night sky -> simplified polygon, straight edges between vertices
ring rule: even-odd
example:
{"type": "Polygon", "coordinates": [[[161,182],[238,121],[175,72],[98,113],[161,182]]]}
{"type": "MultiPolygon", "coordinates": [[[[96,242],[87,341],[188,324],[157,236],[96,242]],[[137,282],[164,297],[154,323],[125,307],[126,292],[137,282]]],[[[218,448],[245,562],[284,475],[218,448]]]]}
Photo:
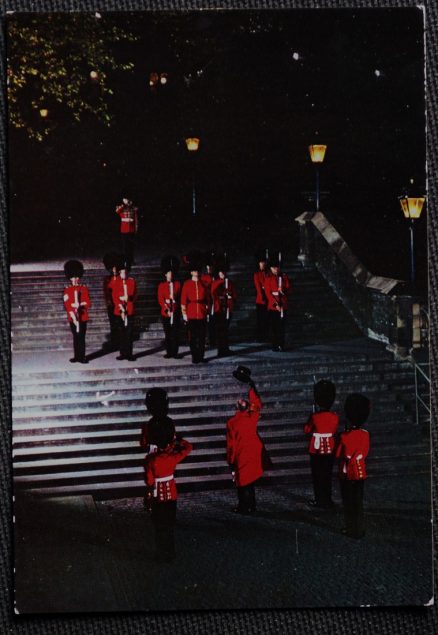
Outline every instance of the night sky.
{"type": "MultiPolygon", "coordinates": [[[[363,10],[220,11],[178,14],[116,14],[109,18],[140,36],[137,42],[120,44],[115,54],[122,60],[135,62],[133,72],[115,71],[110,81],[115,94],[110,103],[116,120],[109,129],[91,117],[78,123],[65,116],[50,137],[41,143],[28,139],[22,131],[10,130],[11,260],[16,261],[50,257],[98,255],[117,244],[118,222],[113,210],[125,190],[141,210],[140,241],[146,250],[186,249],[200,243],[249,252],[268,237],[294,255],[297,250],[297,228],[292,218],[314,207],[305,194],[314,190],[315,179],[307,148],[310,143],[325,143],[329,146],[321,174],[321,189],[326,193],[320,207],[372,273],[403,278],[409,277],[408,228],[397,201],[412,178],[416,194],[425,194],[425,123],[422,14],[418,9],[363,10]],[[168,72],[169,82],[152,93],[149,87],[149,72],[168,72]],[[201,149],[194,157],[187,152],[183,138],[192,135],[201,137],[201,149]],[[198,196],[198,218],[192,219],[191,192],[193,174],[198,196]]],[[[418,273],[426,279],[426,214],[416,226],[418,273]]]]}

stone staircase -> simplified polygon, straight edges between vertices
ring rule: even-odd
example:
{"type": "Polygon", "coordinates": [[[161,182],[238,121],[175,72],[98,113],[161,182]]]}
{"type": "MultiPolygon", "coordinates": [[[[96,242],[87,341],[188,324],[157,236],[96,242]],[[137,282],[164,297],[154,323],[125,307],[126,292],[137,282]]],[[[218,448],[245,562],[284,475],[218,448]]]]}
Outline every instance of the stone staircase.
{"type": "MultiPolygon", "coordinates": [[[[395,474],[400,472],[427,473],[430,468],[429,444],[414,424],[414,375],[410,363],[396,362],[380,345],[359,337],[353,321],[316,271],[292,265],[286,268],[294,284],[291,315],[288,324],[288,339],[294,348],[284,354],[272,353],[266,346],[253,344],[254,318],[250,261],[240,263],[230,274],[237,286],[240,302],[233,318],[232,335],[234,357],[217,360],[215,351],[208,351],[209,364],[193,367],[187,347],[182,347],[182,360],[164,360],[157,348],[161,346],[162,334],[154,294],[159,275],[158,266],[143,265],[133,269],[140,291],[136,364],[115,361],[115,353],[102,356],[79,368],[68,363],[71,340],[62,305],[63,276],[52,272],[12,274],[13,347],[13,463],[15,488],[42,494],[92,494],[103,499],[139,495],[143,492],[143,453],[139,445],[139,431],[145,419],[144,396],[149,387],[158,386],[168,389],[172,416],[180,433],[195,445],[192,453],[177,469],[180,491],[231,486],[230,471],[225,461],[225,424],[234,413],[236,399],[242,395],[242,387],[230,374],[238,363],[250,366],[264,404],[259,430],[274,461],[274,468],[265,478],[291,481],[311,478],[302,426],[311,411],[314,379],[329,378],[337,384],[338,400],[335,406],[340,412],[347,393],[361,390],[372,399],[373,411],[368,427],[373,444],[369,464],[370,476],[395,474]]],[[[86,277],[93,300],[93,316],[87,336],[87,352],[99,350],[105,338],[107,319],[101,291],[103,268],[88,269],[86,277]]]]}

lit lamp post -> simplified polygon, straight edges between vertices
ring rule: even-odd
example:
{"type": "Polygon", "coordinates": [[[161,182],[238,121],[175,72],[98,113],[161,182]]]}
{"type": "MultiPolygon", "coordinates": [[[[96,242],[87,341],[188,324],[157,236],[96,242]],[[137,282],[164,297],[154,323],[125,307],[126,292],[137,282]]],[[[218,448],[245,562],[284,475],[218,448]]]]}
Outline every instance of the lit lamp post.
{"type": "MultiPolygon", "coordinates": [[[[189,153],[195,153],[199,150],[200,139],[195,137],[185,139],[186,146],[189,153]]],[[[195,183],[194,168],[193,166],[192,175],[192,180],[193,184],[192,193],[192,212],[195,217],[196,213],[196,192],[195,183]]]]}
{"type": "Polygon", "coordinates": [[[415,280],[415,268],[414,245],[414,220],[419,219],[422,211],[425,200],[425,197],[409,197],[407,194],[398,198],[405,218],[410,220],[410,265],[411,283],[414,284],[415,280]]]}
{"type": "Polygon", "coordinates": [[[310,145],[309,148],[310,157],[312,162],[315,166],[316,178],[316,211],[319,211],[320,196],[319,177],[319,166],[323,163],[327,147],[326,145],[310,145]]]}

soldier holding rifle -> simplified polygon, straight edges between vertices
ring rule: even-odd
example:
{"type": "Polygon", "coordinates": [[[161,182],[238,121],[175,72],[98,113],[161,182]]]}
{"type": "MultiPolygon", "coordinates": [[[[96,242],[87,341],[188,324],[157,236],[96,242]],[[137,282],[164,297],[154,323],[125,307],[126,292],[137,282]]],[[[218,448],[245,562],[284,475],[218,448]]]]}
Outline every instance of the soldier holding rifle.
{"type": "Polygon", "coordinates": [[[166,279],[158,285],[158,300],[161,310],[161,316],[165,337],[165,343],[166,351],[165,358],[178,358],[179,341],[180,309],[180,303],[181,283],[173,279],[179,269],[179,259],[175,256],[166,256],[162,259],[161,266],[166,279]]]}
{"type": "Polygon", "coordinates": [[[290,289],[290,283],[287,275],[281,272],[281,264],[282,256],[280,251],[278,254],[273,256],[270,261],[270,274],[265,283],[265,288],[268,304],[268,310],[272,336],[272,350],[275,352],[281,352],[285,350],[285,323],[288,306],[288,293],[290,289]]]}
{"type": "Polygon", "coordinates": [[[257,321],[256,334],[256,338],[257,342],[265,342],[268,340],[269,322],[268,317],[267,298],[265,290],[265,285],[268,274],[267,268],[268,254],[268,249],[256,252],[256,257],[257,269],[253,275],[253,279],[256,292],[256,317],[257,321]]]}
{"type": "Polygon", "coordinates": [[[63,299],[73,337],[74,356],[69,360],[72,364],[76,362],[83,363],[88,363],[85,354],[86,349],[85,340],[88,318],[88,310],[91,304],[88,288],[80,282],[84,269],[82,263],[76,260],[70,260],[65,263],[64,268],[65,275],[70,281],[71,285],[64,289],[63,299]]]}
{"type": "Polygon", "coordinates": [[[115,359],[120,360],[136,361],[132,353],[133,345],[133,337],[134,307],[137,295],[135,279],[129,276],[130,264],[128,260],[123,259],[116,264],[119,275],[116,280],[112,283],[112,296],[114,307],[114,314],[118,320],[120,335],[120,355],[115,359]]]}
{"type": "Polygon", "coordinates": [[[210,295],[207,288],[200,279],[200,272],[202,264],[202,257],[200,253],[195,251],[190,253],[185,257],[186,265],[191,275],[191,279],[184,282],[181,295],[181,309],[184,321],[188,324],[189,342],[192,358],[192,363],[196,363],[207,362],[204,358],[206,330],[206,321],[210,306],[210,295]]]}
{"type": "Polygon", "coordinates": [[[231,354],[228,343],[228,332],[231,319],[236,298],[236,291],[233,283],[228,277],[227,272],[229,267],[229,263],[226,253],[224,256],[216,260],[215,269],[218,275],[217,279],[212,282],[211,288],[212,304],[214,312],[216,338],[217,336],[218,357],[224,357],[231,354]]]}

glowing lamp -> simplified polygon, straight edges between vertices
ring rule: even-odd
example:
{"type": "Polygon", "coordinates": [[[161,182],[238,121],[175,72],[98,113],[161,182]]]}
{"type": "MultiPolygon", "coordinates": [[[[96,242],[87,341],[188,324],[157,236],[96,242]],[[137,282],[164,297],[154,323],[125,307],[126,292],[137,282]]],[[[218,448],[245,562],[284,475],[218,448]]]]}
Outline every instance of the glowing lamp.
{"type": "Polygon", "coordinates": [[[157,73],[156,72],[152,72],[149,76],[149,85],[152,87],[156,86],[159,80],[159,77],[157,73]]]}
{"type": "Polygon", "coordinates": [[[420,218],[423,207],[425,201],[425,197],[409,197],[406,195],[399,198],[400,204],[405,218],[410,219],[416,219],[420,218]]]}
{"type": "Polygon", "coordinates": [[[39,111],[40,116],[43,118],[49,117],[48,116],[49,112],[48,109],[44,108],[41,108],[39,111]]]}
{"type": "Polygon", "coordinates": [[[167,84],[168,80],[168,76],[167,73],[161,73],[160,78],[160,83],[163,85],[167,84]]]}
{"type": "Polygon", "coordinates": [[[99,79],[99,75],[97,71],[93,70],[91,71],[90,72],[90,76],[91,80],[96,81],[99,79]]]}
{"type": "Polygon", "coordinates": [[[310,145],[309,148],[310,157],[312,162],[315,163],[322,163],[324,160],[327,147],[327,145],[310,145]]]}
{"type": "Polygon", "coordinates": [[[197,151],[199,147],[200,139],[198,138],[187,138],[185,141],[188,150],[194,152],[192,151],[197,151]]]}

